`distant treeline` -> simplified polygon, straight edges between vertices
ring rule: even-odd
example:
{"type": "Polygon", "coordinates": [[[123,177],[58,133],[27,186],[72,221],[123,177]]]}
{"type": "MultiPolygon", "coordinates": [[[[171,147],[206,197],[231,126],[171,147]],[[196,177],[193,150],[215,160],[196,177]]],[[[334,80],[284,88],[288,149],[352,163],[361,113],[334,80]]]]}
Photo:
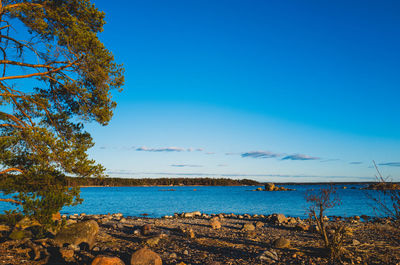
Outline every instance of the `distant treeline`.
{"type": "Polygon", "coordinates": [[[247,185],[251,186],[256,185],[262,185],[258,182],[253,180],[245,179],[237,180],[233,179],[221,178],[144,178],[140,179],[128,178],[81,178],[71,177],[67,179],[70,186],[172,186],[177,186],[181,185],[186,186],[194,186],[198,185],[205,186],[236,186],[247,185]]]}

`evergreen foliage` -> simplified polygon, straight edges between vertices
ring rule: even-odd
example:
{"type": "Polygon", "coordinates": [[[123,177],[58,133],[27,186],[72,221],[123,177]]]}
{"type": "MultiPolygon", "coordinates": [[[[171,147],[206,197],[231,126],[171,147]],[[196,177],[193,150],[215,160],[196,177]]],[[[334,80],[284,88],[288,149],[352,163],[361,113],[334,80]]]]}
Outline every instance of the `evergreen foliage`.
{"type": "Polygon", "coordinates": [[[246,185],[250,186],[259,185],[261,184],[257,181],[246,179],[237,180],[224,178],[144,178],[140,179],[126,178],[73,178],[72,177],[67,180],[74,186],[178,186],[182,185],[189,186],[237,186],[246,185]]]}
{"type": "Polygon", "coordinates": [[[115,63],[113,55],[107,50],[96,35],[103,30],[105,13],[99,11],[89,0],[36,0],[32,1],[12,0],[0,0],[0,167],[0,188],[4,194],[14,195],[2,200],[19,205],[24,214],[32,217],[45,226],[51,225],[51,215],[66,205],[73,205],[80,202],[79,189],[68,185],[67,176],[88,177],[102,177],[104,169],[94,161],[88,158],[87,151],[94,144],[90,135],[84,129],[84,122],[94,121],[106,126],[110,120],[116,104],[112,99],[111,90],[115,89],[120,91],[124,81],[122,66],[115,63]]]}

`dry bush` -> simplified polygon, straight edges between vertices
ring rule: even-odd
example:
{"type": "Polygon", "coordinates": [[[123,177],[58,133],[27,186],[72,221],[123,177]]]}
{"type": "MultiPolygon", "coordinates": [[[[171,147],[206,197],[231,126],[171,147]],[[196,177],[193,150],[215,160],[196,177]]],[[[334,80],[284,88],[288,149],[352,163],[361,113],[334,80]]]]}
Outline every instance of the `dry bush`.
{"type": "Polygon", "coordinates": [[[341,202],[336,192],[336,188],[332,185],[327,188],[322,188],[317,191],[311,191],[307,192],[306,196],[306,200],[311,204],[308,210],[311,218],[315,220],[318,229],[317,229],[320,236],[323,241],[324,246],[329,253],[329,255],[332,261],[341,261],[341,257],[346,251],[344,247],[345,245],[346,239],[351,233],[345,222],[337,222],[332,225],[328,228],[328,221],[325,217],[324,212],[328,209],[332,208],[341,204],[341,202]]]}
{"type": "Polygon", "coordinates": [[[374,160],[373,163],[377,173],[376,178],[377,182],[371,185],[366,189],[372,189],[377,192],[372,193],[367,191],[367,196],[372,202],[371,206],[377,216],[386,217],[390,217],[390,222],[387,223],[390,229],[384,229],[380,228],[381,233],[387,234],[390,241],[396,245],[400,245],[400,185],[396,183],[387,178],[383,177],[374,160]]]}
{"type": "Polygon", "coordinates": [[[384,178],[380,172],[374,160],[373,162],[377,173],[376,177],[377,183],[372,185],[374,190],[379,191],[374,195],[368,194],[369,198],[373,200],[374,203],[373,208],[375,212],[379,215],[391,217],[395,222],[395,223],[399,224],[400,218],[400,185],[393,182],[387,178],[384,178]]]}

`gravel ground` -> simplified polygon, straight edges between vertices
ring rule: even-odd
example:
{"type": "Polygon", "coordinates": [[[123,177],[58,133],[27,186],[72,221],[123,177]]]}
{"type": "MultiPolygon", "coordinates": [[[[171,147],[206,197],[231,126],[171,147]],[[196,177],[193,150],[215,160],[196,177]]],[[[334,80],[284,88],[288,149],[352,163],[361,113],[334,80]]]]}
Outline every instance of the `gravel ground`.
{"type": "MultiPolygon", "coordinates": [[[[210,225],[211,216],[204,215],[191,218],[186,218],[177,216],[170,218],[131,218],[118,215],[98,215],[96,216],[73,216],[69,222],[80,222],[84,220],[93,219],[99,223],[100,229],[94,246],[91,250],[84,244],[74,249],[73,256],[68,258],[62,257],[59,248],[52,245],[51,240],[47,242],[31,240],[16,241],[9,240],[4,232],[0,245],[0,264],[90,264],[94,257],[101,254],[120,257],[126,264],[130,264],[130,258],[133,252],[144,246],[152,250],[160,255],[164,264],[242,264],[330,264],[317,233],[312,231],[313,224],[308,224],[306,220],[291,218],[281,222],[270,216],[241,216],[227,215],[215,217],[221,224],[221,229],[213,229],[210,225]],[[279,237],[291,241],[289,246],[278,247],[276,241],[279,237]],[[35,262],[32,245],[39,247],[39,256],[35,262]],[[242,229],[245,224],[253,224],[256,228],[251,231],[242,229]],[[300,231],[299,224],[312,227],[307,231],[300,231]]],[[[351,232],[345,243],[345,253],[342,260],[342,264],[400,264],[399,230],[394,230],[385,219],[372,222],[363,222],[352,219],[344,222],[351,232]]]]}

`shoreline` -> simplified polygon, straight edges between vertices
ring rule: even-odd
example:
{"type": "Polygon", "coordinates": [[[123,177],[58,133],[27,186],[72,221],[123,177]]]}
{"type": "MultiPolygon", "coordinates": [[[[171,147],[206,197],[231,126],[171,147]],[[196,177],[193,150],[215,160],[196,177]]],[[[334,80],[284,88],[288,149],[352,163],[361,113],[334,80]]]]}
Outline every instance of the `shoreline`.
{"type": "MultiPolygon", "coordinates": [[[[143,217],[137,218],[125,217],[121,214],[95,215],[76,215],[66,218],[67,225],[72,226],[94,221],[100,226],[95,238],[95,242],[91,248],[80,246],[73,246],[53,247],[48,264],[85,264],[90,265],[95,258],[102,255],[118,257],[126,264],[130,264],[130,257],[139,250],[145,248],[151,250],[162,260],[162,264],[169,265],[175,264],[238,265],[269,264],[301,264],[326,265],[331,264],[319,236],[315,231],[315,224],[309,221],[285,216],[281,214],[263,215],[247,215],[215,214],[209,215],[198,212],[189,212],[166,218],[149,218],[143,217]]],[[[383,218],[362,221],[358,218],[353,217],[342,220],[351,233],[346,237],[345,246],[347,251],[343,258],[343,264],[398,264],[400,260],[400,253],[398,246],[393,245],[387,226],[389,219],[383,218]]],[[[27,252],[22,248],[10,249],[11,241],[2,241],[0,245],[0,260],[12,265],[23,264],[44,264],[27,259],[27,252]]],[[[327,225],[335,224],[336,220],[330,220],[327,225]]]]}

